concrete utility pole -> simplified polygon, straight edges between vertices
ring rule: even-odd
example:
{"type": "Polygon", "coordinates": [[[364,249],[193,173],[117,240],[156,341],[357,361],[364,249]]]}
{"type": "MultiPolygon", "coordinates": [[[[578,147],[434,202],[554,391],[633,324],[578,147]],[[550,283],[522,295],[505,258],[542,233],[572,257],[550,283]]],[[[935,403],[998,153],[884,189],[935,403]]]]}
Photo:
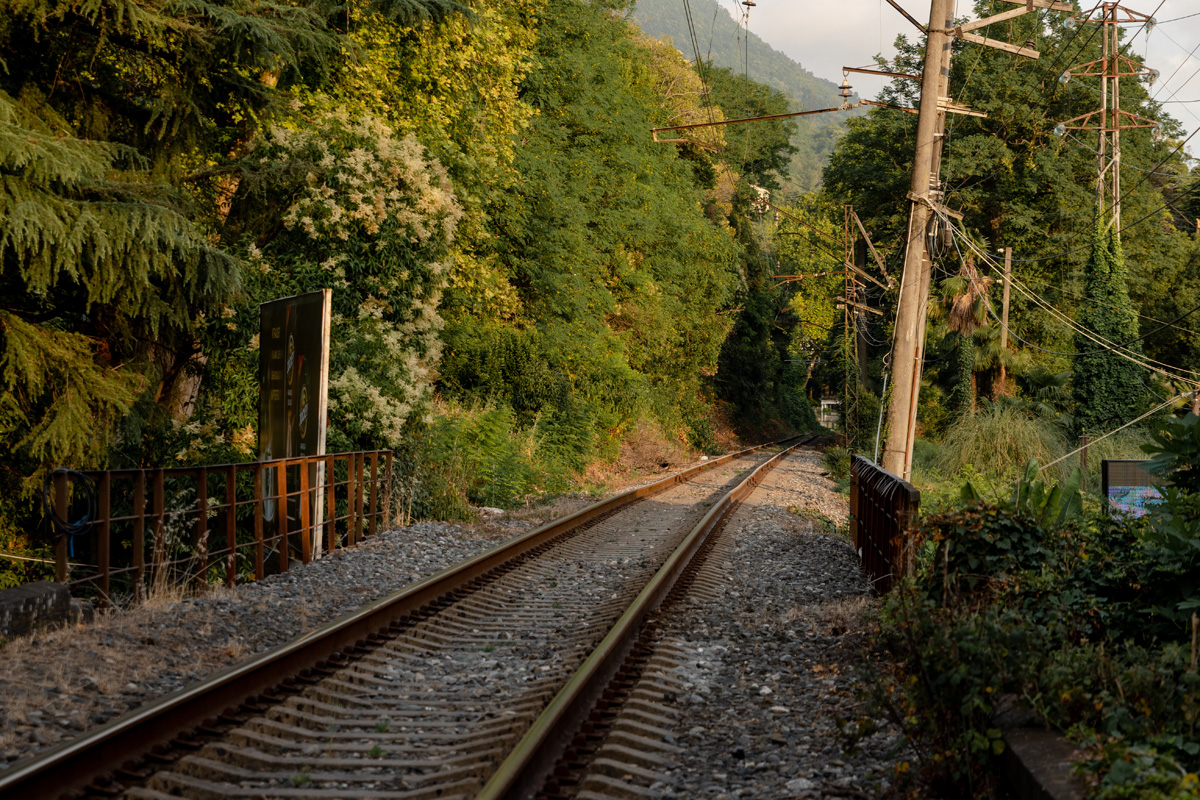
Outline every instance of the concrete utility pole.
{"type": "Polygon", "coordinates": [[[932,266],[927,249],[926,234],[932,210],[960,218],[960,214],[948,211],[942,204],[939,175],[946,111],[980,117],[987,115],[953,103],[949,96],[950,47],[954,38],[1035,59],[1041,55],[1028,44],[1023,46],[970,33],[998,22],[1009,20],[1042,9],[1071,12],[1074,6],[1055,0],[1004,0],[1022,7],[956,26],[953,19],[953,0],[932,0],[916,138],[913,173],[909,192],[910,216],[893,343],[893,391],[887,414],[888,432],[881,465],[886,470],[907,480],[910,476],[923,355],[925,325],[932,266]]]}
{"type": "Polygon", "coordinates": [[[926,234],[933,198],[941,155],[939,130],[944,128],[945,113],[937,100],[947,94],[952,39],[947,31],[952,25],[952,0],[932,0],[917,128],[914,166],[910,187],[910,216],[894,333],[892,400],[887,411],[888,436],[885,443],[881,467],[907,480],[911,472],[911,457],[923,351],[926,310],[931,271],[926,245],[926,234]]]}

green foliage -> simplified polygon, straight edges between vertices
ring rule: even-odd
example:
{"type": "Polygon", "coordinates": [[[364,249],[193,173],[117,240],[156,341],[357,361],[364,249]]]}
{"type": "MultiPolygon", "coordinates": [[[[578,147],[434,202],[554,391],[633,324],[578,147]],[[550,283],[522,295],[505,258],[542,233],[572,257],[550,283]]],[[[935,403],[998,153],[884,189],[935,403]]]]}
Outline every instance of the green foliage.
{"type": "MultiPolygon", "coordinates": [[[[1029,517],[1042,527],[1060,527],[1080,517],[1083,510],[1081,489],[1082,473],[1078,467],[1072,470],[1064,484],[1051,486],[1041,479],[1037,459],[1030,458],[1023,475],[1014,485],[1012,494],[1005,507],[1015,513],[1029,517]]],[[[984,497],[969,480],[963,487],[961,494],[962,501],[968,503],[984,501],[984,497]]]]}
{"type": "Polygon", "coordinates": [[[1145,467],[1150,472],[1166,479],[1181,492],[1192,494],[1200,493],[1200,417],[1190,413],[1182,418],[1167,418],[1150,435],[1151,441],[1142,446],[1143,451],[1151,456],[1145,467]]]}
{"type": "Polygon", "coordinates": [[[541,494],[563,492],[595,447],[582,420],[568,410],[550,419],[535,418],[526,428],[518,427],[513,409],[503,405],[467,406],[452,404],[439,407],[429,424],[410,432],[407,456],[399,466],[397,501],[406,517],[469,520],[473,515],[470,505],[511,508],[541,494]]]}
{"type": "MultiPolygon", "coordinates": [[[[791,120],[778,120],[752,125],[729,126],[725,131],[726,149],[724,156],[744,180],[768,189],[780,189],[780,176],[786,172],[790,156],[795,150],[789,142],[797,128],[797,123],[791,120]]],[[[740,119],[769,116],[788,113],[788,99],[782,92],[752,80],[730,69],[709,64],[705,70],[707,76],[711,104],[721,107],[726,119],[740,119]]]]}
{"type": "MultiPolygon", "coordinates": [[[[745,30],[714,0],[691,0],[692,12],[696,20],[705,20],[701,57],[716,66],[741,73],[748,68],[750,79],[782,92],[787,98],[789,112],[832,107],[839,103],[838,88],[833,82],[817,77],[785,54],[775,49],[752,31],[745,30]],[[747,64],[744,50],[747,46],[753,55],[747,64]]],[[[833,146],[844,129],[844,117],[858,112],[840,114],[823,114],[799,120],[789,140],[795,151],[780,179],[788,197],[815,190],[819,184],[821,171],[833,146]]],[[[682,49],[688,59],[694,58],[685,21],[675,0],[638,0],[631,19],[648,35],[658,38],[667,37],[682,49]]]]}
{"type": "Polygon", "coordinates": [[[822,455],[822,463],[829,475],[837,481],[849,476],[851,468],[852,451],[843,447],[828,447],[822,455]]]}
{"type": "Polygon", "coordinates": [[[1147,524],[1138,530],[1155,566],[1155,582],[1163,587],[1155,607],[1185,628],[1195,614],[1200,614],[1200,417],[1190,413],[1182,419],[1169,418],[1151,434],[1153,440],[1142,448],[1152,457],[1146,467],[1165,480],[1159,488],[1163,501],[1152,507],[1146,517],[1147,524]]]}
{"type": "MultiPolygon", "coordinates": [[[[1079,431],[1096,434],[1129,421],[1136,417],[1146,404],[1145,369],[1127,358],[1086,336],[1077,333],[1074,346],[1081,355],[1074,356],[1073,394],[1075,401],[1075,419],[1079,431]]],[[[1120,346],[1135,357],[1143,350],[1139,342],[1132,342],[1138,335],[1137,318],[1128,295],[1125,259],[1118,234],[1105,232],[1097,227],[1086,269],[1087,281],[1087,298],[1080,312],[1078,321],[1081,326],[1099,336],[1103,341],[1120,346]]]]}

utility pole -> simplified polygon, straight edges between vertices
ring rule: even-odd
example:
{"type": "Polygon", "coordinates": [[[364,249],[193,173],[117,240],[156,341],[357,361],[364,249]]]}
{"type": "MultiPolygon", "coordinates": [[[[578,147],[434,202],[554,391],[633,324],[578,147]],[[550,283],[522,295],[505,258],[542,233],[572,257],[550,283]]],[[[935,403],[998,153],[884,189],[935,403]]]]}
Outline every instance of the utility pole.
{"type": "Polygon", "coordinates": [[[910,214],[903,272],[901,278],[894,335],[892,400],[887,413],[888,435],[884,447],[882,468],[907,480],[911,472],[911,456],[923,353],[927,299],[931,270],[926,244],[926,231],[933,199],[930,195],[940,166],[939,128],[944,127],[944,114],[938,101],[947,85],[952,41],[946,30],[952,26],[952,0],[931,0],[931,6],[917,127],[914,165],[909,194],[910,214]]]}
{"type": "Polygon", "coordinates": [[[1002,297],[1002,307],[1000,341],[1000,362],[999,379],[1002,394],[1005,390],[1006,373],[1003,359],[1007,346],[1010,292],[1012,259],[1012,247],[1006,247],[1004,253],[1005,260],[1004,265],[1002,297]]]}
{"type": "Polygon", "coordinates": [[[931,0],[915,147],[913,172],[909,190],[910,216],[893,339],[893,390],[887,414],[888,433],[882,458],[882,468],[907,480],[910,476],[922,366],[926,315],[932,267],[925,238],[932,212],[955,215],[942,205],[939,176],[946,112],[986,116],[952,102],[949,96],[949,77],[952,40],[955,38],[1036,59],[1040,54],[1030,46],[1020,46],[969,32],[1041,9],[1073,12],[1073,5],[1052,0],[1005,0],[1020,7],[969,23],[954,25],[952,0],[931,0]]]}
{"type": "Polygon", "coordinates": [[[853,212],[852,206],[845,205],[844,212],[843,247],[844,273],[844,288],[843,309],[844,313],[843,350],[844,377],[843,386],[842,419],[849,445],[853,447],[858,438],[858,377],[859,359],[857,343],[858,318],[862,313],[855,308],[859,303],[858,283],[854,270],[854,240],[851,222],[853,212]]]}

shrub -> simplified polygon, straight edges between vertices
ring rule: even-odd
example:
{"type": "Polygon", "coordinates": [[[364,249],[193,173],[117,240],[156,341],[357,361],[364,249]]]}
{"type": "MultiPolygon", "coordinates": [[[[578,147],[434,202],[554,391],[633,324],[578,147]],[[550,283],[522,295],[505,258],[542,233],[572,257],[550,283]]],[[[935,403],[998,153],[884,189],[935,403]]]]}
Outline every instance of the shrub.
{"type": "Polygon", "coordinates": [[[824,453],[822,459],[823,466],[833,479],[840,480],[846,478],[850,473],[851,468],[852,452],[846,447],[829,447],[824,453]]]}

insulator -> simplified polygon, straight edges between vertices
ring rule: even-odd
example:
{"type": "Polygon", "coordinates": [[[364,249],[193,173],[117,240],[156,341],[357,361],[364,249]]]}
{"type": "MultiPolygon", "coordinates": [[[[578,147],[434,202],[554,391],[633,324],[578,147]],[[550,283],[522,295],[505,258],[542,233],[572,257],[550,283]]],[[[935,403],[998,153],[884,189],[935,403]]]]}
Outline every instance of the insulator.
{"type": "Polygon", "coordinates": [[[1061,137],[1065,135],[1066,131],[1065,124],[1059,123],[1053,130],[1054,135],[1061,137]]]}
{"type": "Polygon", "coordinates": [[[1162,123],[1157,123],[1159,124],[1154,125],[1151,131],[1152,135],[1155,139],[1161,139],[1164,135],[1165,131],[1162,123]]]}
{"type": "Polygon", "coordinates": [[[1059,82],[1064,85],[1068,83],[1071,78],[1071,74],[1069,70],[1065,70],[1059,77],[1059,82]]]}
{"type": "Polygon", "coordinates": [[[840,96],[847,99],[852,96],[852,87],[848,80],[844,78],[840,85],[840,96]]]}
{"type": "Polygon", "coordinates": [[[1155,69],[1151,69],[1148,74],[1148,83],[1152,87],[1160,76],[1159,70],[1155,69]]]}
{"type": "Polygon", "coordinates": [[[754,7],[757,5],[751,0],[742,0],[742,5],[748,7],[754,7]]]}
{"type": "Polygon", "coordinates": [[[1147,36],[1153,31],[1156,21],[1153,16],[1146,21],[1145,26],[1145,32],[1147,36]]]}

